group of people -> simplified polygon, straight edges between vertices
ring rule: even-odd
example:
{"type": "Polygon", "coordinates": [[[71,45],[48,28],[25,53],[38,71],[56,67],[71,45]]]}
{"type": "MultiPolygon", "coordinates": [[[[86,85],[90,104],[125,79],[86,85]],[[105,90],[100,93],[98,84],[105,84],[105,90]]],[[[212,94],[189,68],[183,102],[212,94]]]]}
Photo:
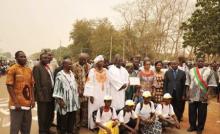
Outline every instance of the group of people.
{"type": "Polygon", "coordinates": [[[1,63],[1,60],[0,63],[0,78],[3,74],[4,76],[8,67],[8,64],[4,63],[1,63]]]}
{"type": "Polygon", "coordinates": [[[189,101],[189,121],[190,127],[186,130],[190,132],[195,131],[200,134],[204,129],[207,113],[208,97],[211,91],[215,88],[219,97],[219,72],[218,68],[212,69],[209,67],[204,66],[204,59],[198,58],[195,67],[190,68],[186,65],[184,60],[174,61],[170,62],[169,67],[165,69],[162,61],[156,61],[154,66],[148,57],[144,58],[142,66],[139,58],[135,57],[129,62],[125,63],[119,54],[115,55],[113,62],[110,65],[102,55],[97,56],[92,63],[88,63],[89,56],[85,53],[80,53],[78,62],[73,63],[71,57],[64,57],[62,62],[59,68],[53,61],[53,55],[49,52],[45,52],[40,55],[40,60],[32,69],[26,66],[27,60],[25,53],[22,50],[15,53],[16,64],[10,67],[7,71],[6,85],[10,96],[9,103],[11,125],[10,130],[10,134],[18,134],[19,130],[23,134],[29,134],[31,127],[31,110],[35,105],[35,100],[37,103],[37,110],[39,130],[39,134],[48,134],[52,133],[50,129],[54,121],[55,113],[57,113],[57,130],[62,134],[78,134],[80,127],[87,127],[92,130],[99,129],[99,134],[125,134],[129,133],[136,134],[160,134],[167,127],[173,127],[180,128],[180,123],[183,119],[183,114],[185,105],[185,101],[189,101]]]}

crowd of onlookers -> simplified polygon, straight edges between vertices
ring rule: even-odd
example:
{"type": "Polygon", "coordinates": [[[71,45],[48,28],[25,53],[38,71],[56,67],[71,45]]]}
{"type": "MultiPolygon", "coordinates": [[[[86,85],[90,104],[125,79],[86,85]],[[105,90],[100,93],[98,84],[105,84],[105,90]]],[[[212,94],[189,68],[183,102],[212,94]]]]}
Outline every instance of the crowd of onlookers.
{"type": "Polygon", "coordinates": [[[8,67],[12,65],[11,63],[3,62],[0,61],[0,76],[1,76],[5,75],[8,68],[8,67]]]}

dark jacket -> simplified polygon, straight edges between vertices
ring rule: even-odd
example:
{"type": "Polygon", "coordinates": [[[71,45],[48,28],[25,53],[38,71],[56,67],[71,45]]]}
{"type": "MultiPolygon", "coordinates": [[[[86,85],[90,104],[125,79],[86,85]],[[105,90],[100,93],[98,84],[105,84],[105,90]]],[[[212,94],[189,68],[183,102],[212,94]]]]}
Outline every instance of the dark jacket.
{"type": "Polygon", "coordinates": [[[164,93],[169,93],[178,100],[182,100],[182,97],[185,96],[186,90],[185,92],[185,87],[186,75],[184,71],[178,69],[176,76],[176,79],[174,78],[173,71],[174,70],[170,69],[165,73],[164,80],[164,93]],[[174,87],[174,83],[176,86],[175,86],[176,88],[176,94],[173,94],[174,87]]]}
{"type": "Polygon", "coordinates": [[[47,70],[44,66],[45,65],[43,65],[39,63],[38,65],[34,66],[33,71],[33,75],[35,82],[34,86],[35,100],[41,102],[46,102],[53,101],[53,96],[52,98],[53,90],[52,82],[50,76],[50,75],[47,70]]]}

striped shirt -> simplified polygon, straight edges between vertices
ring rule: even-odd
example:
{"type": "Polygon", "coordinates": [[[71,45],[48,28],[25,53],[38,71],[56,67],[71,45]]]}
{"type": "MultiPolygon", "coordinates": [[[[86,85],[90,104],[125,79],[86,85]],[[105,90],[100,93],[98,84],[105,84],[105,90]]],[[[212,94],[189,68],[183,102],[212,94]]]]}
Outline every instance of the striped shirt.
{"type": "Polygon", "coordinates": [[[70,112],[78,110],[80,108],[79,101],[79,97],[77,89],[77,84],[73,73],[71,71],[70,74],[65,73],[62,69],[57,75],[54,89],[53,96],[53,97],[62,99],[63,100],[65,104],[65,108],[61,109],[57,104],[58,110],[60,112],[64,111],[66,112],[70,112]]]}

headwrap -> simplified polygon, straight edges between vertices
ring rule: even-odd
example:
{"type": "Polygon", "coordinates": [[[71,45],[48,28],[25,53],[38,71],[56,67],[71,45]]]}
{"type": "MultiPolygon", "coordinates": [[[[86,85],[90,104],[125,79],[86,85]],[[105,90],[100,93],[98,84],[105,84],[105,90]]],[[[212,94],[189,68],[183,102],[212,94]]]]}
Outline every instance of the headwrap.
{"type": "Polygon", "coordinates": [[[94,64],[98,63],[100,61],[104,61],[104,57],[101,55],[97,56],[94,60],[94,64]]]}

